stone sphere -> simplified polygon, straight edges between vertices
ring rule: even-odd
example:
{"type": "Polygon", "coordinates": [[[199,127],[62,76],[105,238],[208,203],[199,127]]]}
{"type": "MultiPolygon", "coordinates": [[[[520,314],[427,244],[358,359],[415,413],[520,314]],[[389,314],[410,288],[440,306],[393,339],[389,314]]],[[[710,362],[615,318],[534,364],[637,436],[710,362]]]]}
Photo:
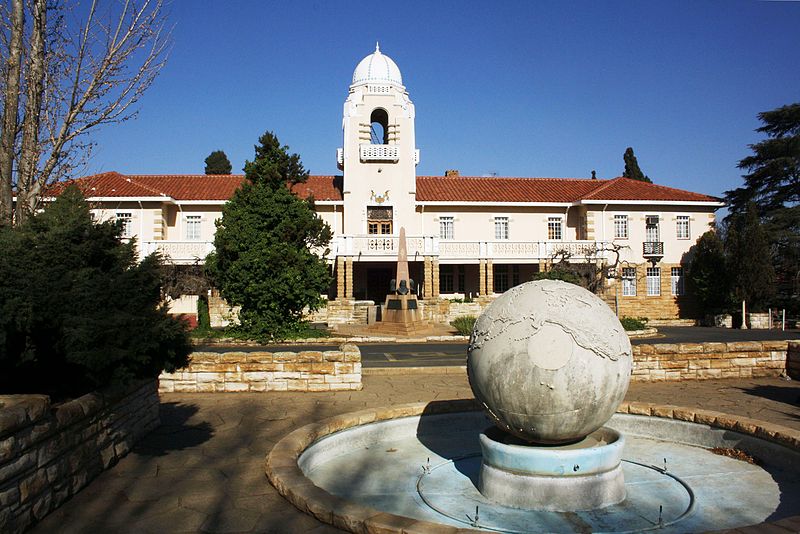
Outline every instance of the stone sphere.
{"type": "Polygon", "coordinates": [[[477,399],[500,428],[530,442],[554,444],[578,441],[602,426],[614,413],[625,395],[629,384],[632,362],[632,351],[629,339],[618,319],[606,303],[586,289],[562,281],[542,280],[519,285],[504,293],[491,304],[476,321],[468,348],[467,369],[470,385],[477,399]]]}

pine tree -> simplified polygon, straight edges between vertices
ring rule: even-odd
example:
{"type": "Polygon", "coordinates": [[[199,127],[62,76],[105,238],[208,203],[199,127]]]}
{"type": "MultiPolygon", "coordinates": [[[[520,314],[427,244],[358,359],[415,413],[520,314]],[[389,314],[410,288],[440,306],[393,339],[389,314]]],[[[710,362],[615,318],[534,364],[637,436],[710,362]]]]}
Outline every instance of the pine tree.
{"type": "Polygon", "coordinates": [[[775,272],[772,264],[768,236],[758,216],[758,209],[754,203],[749,203],[744,213],[739,213],[729,219],[725,243],[727,269],[730,275],[734,295],[739,302],[745,301],[752,311],[765,311],[775,293],[775,272]]]}
{"type": "Polygon", "coordinates": [[[217,150],[210,153],[210,154],[205,160],[205,175],[224,175],[231,174],[232,166],[225,152],[221,150],[217,150]]]}
{"type": "Polygon", "coordinates": [[[628,178],[645,182],[652,183],[648,176],[644,175],[640,168],[632,147],[628,147],[625,152],[623,157],[625,166],[622,176],[628,178]]]}
{"type": "Polygon", "coordinates": [[[0,228],[0,329],[0,392],[48,393],[58,395],[80,395],[98,387],[144,377],[155,378],[164,368],[171,371],[186,364],[191,348],[184,324],[167,314],[160,289],[160,260],[155,254],[137,262],[134,242],[120,242],[121,227],[113,222],[94,223],[81,194],[75,186],[66,189],[47,209],[14,228],[0,228]]]}
{"type": "Polygon", "coordinates": [[[690,294],[694,296],[701,314],[714,314],[724,312],[731,306],[730,297],[730,283],[726,266],[724,246],[723,242],[716,231],[711,230],[703,234],[698,240],[692,251],[692,259],[687,272],[687,283],[690,294]]]}
{"type": "Polygon", "coordinates": [[[305,181],[308,175],[297,154],[288,154],[288,146],[281,146],[275,134],[266,132],[255,147],[255,159],[245,165],[246,180],[223,209],[215,237],[215,251],[206,260],[207,269],[213,283],[230,304],[241,306],[239,315],[241,332],[256,339],[272,339],[290,336],[301,328],[304,309],[317,309],[322,303],[320,295],[328,290],[331,279],[326,262],[314,251],[325,251],[332,235],[329,226],[315,214],[313,199],[300,199],[289,190],[292,184],[305,181]]]}
{"type": "Polygon", "coordinates": [[[745,186],[726,192],[726,201],[729,206],[730,218],[735,218],[745,213],[751,201],[756,206],[772,248],[781,304],[795,311],[800,311],[800,102],[758,114],[763,125],[755,131],[767,134],[768,139],[749,146],[754,154],[741,160],[737,166],[747,172],[743,177],[745,186]]]}

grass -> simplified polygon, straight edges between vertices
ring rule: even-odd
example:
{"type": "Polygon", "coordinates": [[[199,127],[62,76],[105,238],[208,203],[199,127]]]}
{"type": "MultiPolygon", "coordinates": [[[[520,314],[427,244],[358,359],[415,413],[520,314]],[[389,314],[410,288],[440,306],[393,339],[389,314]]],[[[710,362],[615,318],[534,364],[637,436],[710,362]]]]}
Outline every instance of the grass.
{"type": "Polygon", "coordinates": [[[476,316],[461,316],[454,319],[450,324],[457,330],[459,334],[464,335],[471,335],[475,323],[477,319],[476,316]]]}
{"type": "Polygon", "coordinates": [[[634,331],[641,330],[645,329],[649,318],[641,317],[636,318],[628,317],[622,317],[620,321],[623,327],[627,331],[634,331]]]}

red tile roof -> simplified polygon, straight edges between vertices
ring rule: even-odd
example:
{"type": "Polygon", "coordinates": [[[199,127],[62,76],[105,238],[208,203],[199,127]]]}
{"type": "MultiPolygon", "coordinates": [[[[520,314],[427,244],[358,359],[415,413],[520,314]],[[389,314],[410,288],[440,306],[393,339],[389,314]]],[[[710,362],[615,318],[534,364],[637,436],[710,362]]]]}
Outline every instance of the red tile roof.
{"type": "MultiPolygon", "coordinates": [[[[57,184],[52,191],[55,196],[67,185],[73,183],[77,185],[86,197],[169,197],[177,201],[196,200],[228,200],[244,179],[244,175],[124,175],[114,172],[107,172],[57,184]]],[[[310,176],[307,182],[295,185],[292,189],[301,197],[314,196],[315,200],[341,200],[341,176],[310,176]]]]}
{"type": "Polygon", "coordinates": [[[417,201],[513,202],[566,203],[575,202],[598,186],[597,180],[557,178],[533,178],[475,177],[458,176],[454,177],[422,176],[417,178],[417,201]]]}
{"type": "Polygon", "coordinates": [[[662,201],[686,201],[709,202],[719,201],[719,199],[706,195],[626,178],[620,177],[608,181],[586,196],[583,200],[629,200],[662,201]]]}
{"type": "MultiPolygon", "coordinates": [[[[417,202],[488,202],[572,203],[583,200],[604,201],[622,201],[629,200],[691,202],[716,202],[720,199],[706,195],[620,177],[609,180],[551,178],[464,177],[419,176],[417,180],[417,202]]],[[[228,200],[245,178],[241,175],[123,175],[114,171],[73,180],[87,197],[169,197],[177,201],[196,200],[228,200]]],[[[343,176],[309,176],[307,182],[294,185],[292,189],[301,197],[313,196],[317,201],[342,201],[343,176]]],[[[55,186],[52,194],[57,194],[68,182],[55,186]]]]}

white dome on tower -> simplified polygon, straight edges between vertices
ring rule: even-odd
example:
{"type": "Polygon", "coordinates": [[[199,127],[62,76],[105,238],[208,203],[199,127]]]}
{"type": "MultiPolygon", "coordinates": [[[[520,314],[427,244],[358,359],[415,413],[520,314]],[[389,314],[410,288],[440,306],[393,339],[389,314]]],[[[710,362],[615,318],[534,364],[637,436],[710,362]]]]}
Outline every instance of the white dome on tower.
{"type": "Polygon", "coordinates": [[[372,82],[383,83],[388,83],[402,86],[402,77],[399,69],[393,60],[380,52],[379,46],[376,42],[376,47],[375,52],[362,59],[354,71],[352,84],[368,83],[372,82]]]}

